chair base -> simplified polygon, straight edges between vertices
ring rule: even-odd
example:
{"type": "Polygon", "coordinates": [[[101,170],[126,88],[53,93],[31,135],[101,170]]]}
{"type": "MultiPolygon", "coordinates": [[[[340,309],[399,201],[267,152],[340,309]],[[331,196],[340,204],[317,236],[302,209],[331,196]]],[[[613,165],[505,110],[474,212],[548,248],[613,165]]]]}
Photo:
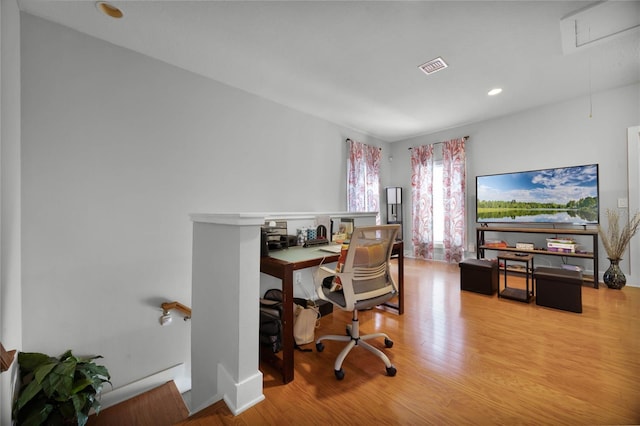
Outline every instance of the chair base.
{"type": "Polygon", "coordinates": [[[342,365],[347,356],[354,347],[359,346],[369,351],[382,360],[385,365],[387,375],[394,377],[397,371],[384,352],[368,343],[367,340],[379,338],[384,338],[385,347],[390,348],[393,346],[393,341],[384,333],[374,333],[360,336],[359,331],[359,323],[357,315],[357,310],[353,310],[352,324],[346,326],[346,335],[328,335],[322,336],[316,340],[316,348],[318,352],[322,352],[324,348],[323,340],[327,340],[348,342],[336,359],[334,365],[334,372],[338,380],[344,379],[344,371],[342,365]]]}

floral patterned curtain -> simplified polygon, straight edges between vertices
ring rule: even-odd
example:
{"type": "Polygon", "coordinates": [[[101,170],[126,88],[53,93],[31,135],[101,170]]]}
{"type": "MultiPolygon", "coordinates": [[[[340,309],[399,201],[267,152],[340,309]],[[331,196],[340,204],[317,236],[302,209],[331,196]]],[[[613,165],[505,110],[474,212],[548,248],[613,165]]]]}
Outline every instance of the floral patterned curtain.
{"type": "Polygon", "coordinates": [[[375,222],[380,223],[379,202],[379,175],[380,169],[381,153],[379,148],[367,145],[362,143],[349,140],[349,153],[347,175],[347,210],[351,212],[378,212],[375,222]]]}
{"type": "Polygon", "coordinates": [[[445,262],[461,262],[463,255],[466,231],[465,203],[466,162],[465,149],[465,138],[451,140],[443,143],[442,152],[443,156],[444,220],[444,234],[443,241],[445,262]]]}
{"type": "Polygon", "coordinates": [[[433,250],[434,246],[433,241],[433,145],[419,146],[411,150],[411,159],[412,175],[411,179],[412,193],[412,204],[413,232],[412,239],[415,258],[433,259],[433,250]]]}

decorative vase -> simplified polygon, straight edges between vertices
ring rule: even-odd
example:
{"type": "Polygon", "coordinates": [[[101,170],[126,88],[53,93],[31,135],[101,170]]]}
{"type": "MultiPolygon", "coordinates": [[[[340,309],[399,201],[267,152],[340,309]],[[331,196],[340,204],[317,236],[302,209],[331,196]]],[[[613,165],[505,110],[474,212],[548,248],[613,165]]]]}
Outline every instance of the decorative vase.
{"type": "Polygon", "coordinates": [[[619,266],[620,259],[613,259],[609,258],[610,264],[609,268],[605,272],[603,276],[603,280],[607,287],[613,289],[622,289],[626,284],[626,278],[619,266]]]}

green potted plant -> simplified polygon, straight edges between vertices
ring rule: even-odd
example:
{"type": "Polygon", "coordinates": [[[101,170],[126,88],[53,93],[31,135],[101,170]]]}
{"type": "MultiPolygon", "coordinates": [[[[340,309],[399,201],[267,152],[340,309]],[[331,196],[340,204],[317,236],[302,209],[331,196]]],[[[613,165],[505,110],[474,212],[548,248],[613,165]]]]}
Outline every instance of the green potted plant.
{"type": "Polygon", "coordinates": [[[605,272],[603,276],[603,281],[609,288],[618,289],[622,289],[626,284],[626,277],[618,265],[631,239],[639,229],[640,225],[640,212],[636,212],[634,216],[621,228],[619,222],[619,211],[607,209],[608,227],[606,232],[599,225],[598,230],[610,263],[610,267],[605,272]]]}
{"type": "Polygon", "coordinates": [[[97,414],[101,405],[98,398],[105,382],[111,384],[109,372],[106,367],[95,364],[92,360],[103,357],[97,356],[82,358],[74,356],[70,350],[56,358],[40,353],[20,352],[18,356],[21,383],[17,400],[15,401],[13,415],[18,425],[72,425],[84,426],[88,419],[90,409],[94,409],[97,414]]]}

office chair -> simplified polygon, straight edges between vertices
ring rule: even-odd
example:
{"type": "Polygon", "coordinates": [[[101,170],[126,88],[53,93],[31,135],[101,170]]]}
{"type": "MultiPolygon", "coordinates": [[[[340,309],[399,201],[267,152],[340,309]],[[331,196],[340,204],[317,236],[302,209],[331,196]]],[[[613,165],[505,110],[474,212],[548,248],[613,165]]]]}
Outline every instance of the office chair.
{"type": "Polygon", "coordinates": [[[344,263],[341,272],[320,265],[314,277],[317,296],[343,310],[352,312],[352,322],[347,327],[347,335],[327,335],[316,339],[316,350],[321,353],[324,349],[323,339],[348,342],[335,361],[334,372],[338,381],[344,379],[343,361],[355,346],[363,347],[377,356],[384,362],[388,376],[395,376],[396,370],[385,353],[365,341],[376,338],[384,338],[385,348],[393,347],[393,341],[384,333],[375,333],[360,336],[357,310],[368,309],[384,303],[396,295],[397,286],[390,272],[390,257],[400,225],[378,225],[380,226],[361,227],[354,229],[344,263]],[[337,278],[343,288],[338,291],[332,290],[337,278]]]}

